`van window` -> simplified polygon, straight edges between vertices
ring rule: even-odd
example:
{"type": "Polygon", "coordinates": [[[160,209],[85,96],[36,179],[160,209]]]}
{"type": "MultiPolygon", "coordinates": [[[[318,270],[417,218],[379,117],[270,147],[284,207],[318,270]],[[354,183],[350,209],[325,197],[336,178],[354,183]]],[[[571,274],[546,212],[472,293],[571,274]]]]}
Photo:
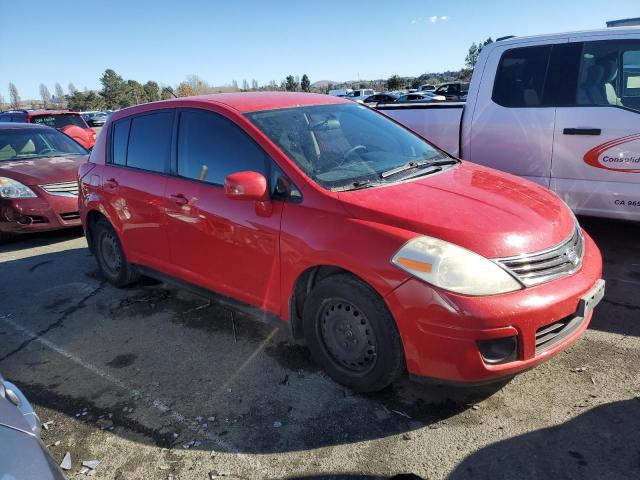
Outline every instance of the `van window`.
{"type": "Polygon", "coordinates": [[[113,127],[112,150],[111,163],[118,165],[126,165],[126,160],[127,146],[129,134],[129,129],[131,121],[129,118],[115,123],[113,127]]]}
{"type": "Polygon", "coordinates": [[[127,166],[154,172],[164,172],[169,159],[172,136],[173,112],[164,111],[133,117],[131,123],[126,162],[127,166]]]}
{"type": "Polygon", "coordinates": [[[626,40],[610,40],[608,41],[586,42],[582,53],[576,103],[585,106],[621,106],[640,110],[640,41],[626,40]]]}
{"type": "Polygon", "coordinates": [[[550,45],[532,47],[516,48],[508,50],[502,55],[496,76],[492,98],[499,105],[507,107],[537,107],[542,105],[542,98],[546,74],[550,56],[551,47],[550,45]]]}
{"type": "Polygon", "coordinates": [[[179,176],[215,184],[222,185],[226,177],[231,174],[242,171],[255,171],[264,174],[266,170],[265,166],[266,154],[247,134],[231,121],[215,113],[200,111],[186,111],[181,113],[178,132],[178,145],[177,172],[179,176]]]}

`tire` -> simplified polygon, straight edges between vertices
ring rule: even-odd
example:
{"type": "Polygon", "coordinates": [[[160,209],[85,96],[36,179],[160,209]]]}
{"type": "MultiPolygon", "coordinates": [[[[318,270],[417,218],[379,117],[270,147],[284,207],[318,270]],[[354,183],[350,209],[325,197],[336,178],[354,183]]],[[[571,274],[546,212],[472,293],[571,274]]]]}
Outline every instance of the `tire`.
{"type": "Polygon", "coordinates": [[[99,269],[105,278],[112,284],[117,287],[123,287],[132,283],[138,280],[139,276],[134,267],[127,262],[121,243],[113,227],[104,219],[99,219],[92,227],[92,237],[94,244],[94,251],[99,269]]]}
{"type": "Polygon", "coordinates": [[[303,314],[303,328],[305,339],[315,361],[324,367],[329,376],[337,382],[360,392],[372,392],[380,390],[392,383],[405,369],[403,346],[395,322],[386,305],[379,295],[368,286],[350,274],[336,274],[322,280],[311,292],[305,303],[303,314]]]}

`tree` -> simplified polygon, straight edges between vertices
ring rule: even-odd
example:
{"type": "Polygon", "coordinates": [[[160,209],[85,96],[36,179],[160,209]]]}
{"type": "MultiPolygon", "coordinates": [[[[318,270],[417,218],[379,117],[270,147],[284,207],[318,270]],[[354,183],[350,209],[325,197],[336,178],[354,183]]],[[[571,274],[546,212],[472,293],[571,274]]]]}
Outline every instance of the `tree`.
{"type": "Polygon", "coordinates": [[[105,101],[102,96],[94,91],[89,91],[81,92],[76,89],[66,97],[69,109],[78,111],[91,110],[105,110],[105,101]]]}
{"type": "Polygon", "coordinates": [[[234,80],[236,79],[232,80],[231,85],[234,90],[238,90],[238,84],[236,80],[234,80]]]}
{"type": "Polygon", "coordinates": [[[465,64],[469,69],[473,69],[477,63],[478,57],[484,46],[489,45],[487,44],[493,43],[492,37],[488,37],[484,42],[480,42],[477,44],[474,42],[469,48],[468,54],[465,59],[465,64]]]}
{"type": "Polygon", "coordinates": [[[20,102],[21,100],[16,85],[10,81],[9,86],[9,87],[10,108],[15,109],[19,109],[20,107],[20,102]]]}
{"type": "Polygon", "coordinates": [[[259,88],[259,86],[257,80],[253,79],[251,83],[251,90],[257,91],[259,88]]]}
{"type": "Polygon", "coordinates": [[[4,97],[0,92],[0,111],[4,110],[5,103],[5,99],[4,97]]]}
{"type": "Polygon", "coordinates": [[[243,79],[242,84],[242,90],[244,91],[248,91],[249,89],[249,84],[247,80],[245,79],[243,79]]]}
{"type": "Polygon", "coordinates": [[[146,101],[150,102],[160,100],[160,89],[158,83],[154,81],[149,81],[144,84],[143,88],[145,93],[146,101]]]}
{"type": "Polygon", "coordinates": [[[40,96],[41,97],[43,106],[45,109],[51,106],[51,95],[49,90],[47,86],[43,84],[40,84],[39,88],[40,96]]]}
{"type": "Polygon", "coordinates": [[[57,104],[59,108],[65,108],[66,106],[66,101],[63,89],[60,83],[56,82],[56,83],[54,87],[55,103],[57,104]]]}
{"type": "Polygon", "coordinates": [[[271,80],[268,85],[267,88],[268,91],[276,91],[278,90],[278,86],[275,80],[271,80]]]}
{"type": "Polygon", "coordinates": [[[184,97],[193,96],[194,94],[193,90],[187,82],[182,82],[178,87],[177,92],[177,96],[180,97],[184,97]]]}
{"type": "Polygon", "coordinates": [[[420,78],[414,78],[411,83],[411,88],[416,89],[420,87],[421,83],[420,78]]]}
{"type": "Polygon", "coordinates": [[[303,74],[300,85],[303,92],[309,92],[311,87],[311,83],[309,77],[305,74],[303,74]]]}
{"type": "Polygon", "coordinates": [[[122,105],[125,106],[135,105],[138,104],[147,102],[145,91],[142,84],[135,80],[128,80],[127,83],[128,91],[128,95],[125,97],[129,100],[129,105],[122,105]]]}
{"type": "Polygon", "coordinates": [[[68,90],[70,95],[72,95],[76,92],[78,91],[73,82],[70,82],[68,85],[68,90]]]}
{"type": "Polygon", "coordinates": [[[115,110],[132,104],[131,100],[128,95],[129,91],[129,87],[122,77],[116,73],[113,69],[106,69],[100,80],[103,87],[100,93],[104,100],[107,109],[115,110]]]}
{"type": "Polygon", "coordinates": [[[286,91],[294,92],[298,90],[299,86],[298,82],[296,80],[292,75],[288,75],[285,80],[285,82],[284,86],[286,91]]]}
{"type": "Polygon", "coordinates": [[[403,87],[404,83],[401,77],[397,75],[392,75],[387,81],[387,88],[390,90],[397,90],[403,87]]]}
{"type": "Polygon", "coordinates": [[[174,91],[172,87],[168,86],[162,88],[160,96],[161,100],[165,100],[169,99],[174,98],[174,91]]]}

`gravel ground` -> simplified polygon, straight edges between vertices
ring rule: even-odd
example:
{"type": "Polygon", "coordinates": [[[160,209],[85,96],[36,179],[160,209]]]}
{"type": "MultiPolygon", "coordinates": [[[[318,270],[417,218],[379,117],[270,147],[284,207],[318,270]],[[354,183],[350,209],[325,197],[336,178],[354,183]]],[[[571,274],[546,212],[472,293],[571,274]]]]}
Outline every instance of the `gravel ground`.
{"type": "Polygon", "coordinates": [[[43,439],[58,462],[68,450],[74,463],[68,478],[80,477],[82,460],[100,460],[93,477],[108,479],[203,479],[214,478],[361,479],[385,478],[407,472],[431,479],[463,479],[640,478],[640,225],[582,219],[584,225],[600,245],[606,261],[607,294],[584,338],[568,351],[505,384],[479,389],[464,389],[416,384],[403,380],[379,394],[356,394],[332,382],[311,360],[305,349],[289,341],[285,332],[150,279],[127,289],[118,290],[103,282],[79,230],[22,238],[0,247],[0,372],[23,390],[49,428],[43,432],[43,439]]]}

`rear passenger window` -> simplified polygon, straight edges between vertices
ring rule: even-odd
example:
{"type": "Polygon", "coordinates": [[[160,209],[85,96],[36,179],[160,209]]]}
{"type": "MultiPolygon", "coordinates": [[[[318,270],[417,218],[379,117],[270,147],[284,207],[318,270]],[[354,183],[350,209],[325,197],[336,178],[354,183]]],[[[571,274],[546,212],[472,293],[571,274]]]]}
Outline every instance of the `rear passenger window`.
{"type": "Polygon", "coordinates": [[[581,58],[579,83],[576,99],[576,104],[584,106],[620,106],[640,110],[640,42],[632,40],[609,40],[607,41],[585,42],[581,58]]]}
{"type": "Polygon", "coordinates": [[[164,172],[169,159],[172,136],[173,112],[158,112],[132,118],[128,145],[126,166],[156,172],[164,172]]]}
{"type": "Polygon", "coordinates": [[[186,111],[181,113],[178,134],[178,145],[177,170],[179,176],[215,184],[222,185],[229,174],[242,171],[254,171],[265,174],[265,166],[266,154],[247,134],[231,121],[217,114],[209,112],[186,111]]]}
{"type": "Polygon", "coordinates": [[[506,51],[501,58],[496,77],[492,99],[499,105],[507,107],[534,107],[541,106],[545,80],[551,50],[551,46],[517,48],[506,51]]]}
{"type": "Polygon", "coordinates": [[[118,165],[126,165],[126,160],[127,146],[129,134],[129,129],[131,121],[129,118],[115,123],[113,129],[112,152],[111,163],[118,165]]]}

